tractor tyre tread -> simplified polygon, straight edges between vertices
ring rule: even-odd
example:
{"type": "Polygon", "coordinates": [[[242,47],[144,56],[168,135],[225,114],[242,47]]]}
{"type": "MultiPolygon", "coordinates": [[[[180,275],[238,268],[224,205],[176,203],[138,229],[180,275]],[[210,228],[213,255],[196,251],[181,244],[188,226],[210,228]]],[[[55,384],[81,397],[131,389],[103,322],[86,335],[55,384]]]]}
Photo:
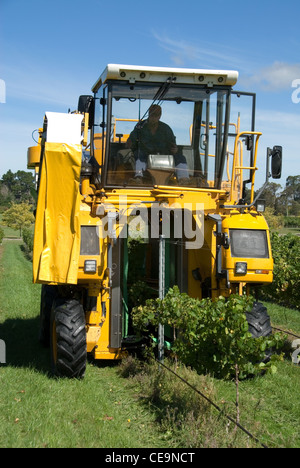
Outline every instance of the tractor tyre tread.
{"type": "Polygon", "coordinates": [[[255,339],[262,336],[264,337],[268,336],[272,334],[272,329],[270,319],[270,317],[267,312],[267,308],[261,303],[255,302],[251,311],[246,313],[246,317],[248,322],[249,327],[249,331],[255,339]]]}
{"type": "MultiPolygon", "coordinates": [[[[56,343],[52,343],[52,348],[51,352],[53,373],[58,377],[81,378],[85,375],[87,356],[86,331],[86,327],[84,311],[82,305],[76,300],[72,299],[64,301],[57,301],[52,309],[51,322],[56,328],[56,343]],[[54,359],[53,346],[56,346],[56,360],[54,359]]],[[[55,338],[52,336],[51,341],[55,338]]]]}

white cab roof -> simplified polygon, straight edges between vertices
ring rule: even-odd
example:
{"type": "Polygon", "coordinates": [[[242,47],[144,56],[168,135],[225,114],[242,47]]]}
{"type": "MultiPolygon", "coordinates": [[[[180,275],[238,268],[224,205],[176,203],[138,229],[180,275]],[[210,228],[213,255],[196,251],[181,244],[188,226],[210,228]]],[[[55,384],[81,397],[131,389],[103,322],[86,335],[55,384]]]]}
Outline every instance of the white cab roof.
{"type": "Polygon", "coordinates": [[[237,82],[238,76],[238,72],[233,70],[218,70],[196,69],[174,68],[143,66],[112,64],[108,64],[104,71],[93,87],[91,91],[96,92],[102,84],[111,79],[115,80],[128,81],[134,83],[137,81],[142,82],[156,82],[161,83],[165,82],[169,77],[176,78],[176,83],[206,85],[210,87],[215,86],[232,86],[237,82]]]}

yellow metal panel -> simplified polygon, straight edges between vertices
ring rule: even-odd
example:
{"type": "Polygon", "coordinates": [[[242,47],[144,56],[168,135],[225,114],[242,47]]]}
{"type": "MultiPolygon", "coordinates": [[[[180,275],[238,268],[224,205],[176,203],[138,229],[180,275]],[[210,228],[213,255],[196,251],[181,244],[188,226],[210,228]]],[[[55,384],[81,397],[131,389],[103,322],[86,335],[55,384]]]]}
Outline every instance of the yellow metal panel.
{"type": "Polygon", "coordinates": [[[269,232],[269,229],[266,221],[262,214],[253,212],[241,214],[237,211],[232,211],[230,215],[223,220],[223,229],[228,235],[230,229],[244,229],[261,230],[266,231],[269,255],[269,257],[267,258],[232,257],[230,248],[224,251],[224,260],[226,268],[229,272],[229,278],[230,282],[263,283],[270,283],[273,279],[273,262],[269,232]],[[235,274],[235,262],[247,262],[247,274],[244,276],[235,274]]]}
{"type": "Polygon", "coordinates": [[[270,231],[269,230],[267,223],[263,215],[254,211],[247,213],[241,213],[237,210],[231,210],[230,215],[225,217],[222,223],[223,228],[226,232],[230,229],[254,229],[270,231]]]}
{"type": "Polygon", "coordinates": [[[101,335],[101,327],[99,326],[92,326],[88,325],[87,330],[87,352],[92,352],[99,340],[101,335]]]}
{"type": "Polygon", "coordinates": [[[35,169],[36,166],[39,165],[40,159],[41,150],[41,146],[40,145],[36,145],[38,146],[29,147],[27,153],[27,168],[30,169],[35,169]]]}
{"type": "Polygon", "coordinates": [[[78,261],[80,250],[80,225],[79,221],[80,199],[79,187],[81,163],[81,145],[71,145],[55,143],[46,143],[42,166],[36,217],[33,262],[33,276],[34,282],[50,282],[68,284],[77,284],[78,261]]]}
{"type": "Polygon", "coordinates": [[[104,142],[103,139],[103,134],[101,133],[98,133],[94,134],[94,155],[96,160],[100,166],[103,165],[103,147],[105,144],[105,134],[104,137],[104,142]]]}

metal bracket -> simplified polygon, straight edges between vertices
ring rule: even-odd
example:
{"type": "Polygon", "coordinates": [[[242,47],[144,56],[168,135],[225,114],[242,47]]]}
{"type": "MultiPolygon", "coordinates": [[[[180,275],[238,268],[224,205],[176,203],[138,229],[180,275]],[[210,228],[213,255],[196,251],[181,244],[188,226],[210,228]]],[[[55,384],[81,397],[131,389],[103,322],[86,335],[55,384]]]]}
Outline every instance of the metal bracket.
{"type": "Polygon", "coordinates": [[[216,252],[216,275],[218,279],[226,278],[226,286],[229,290],[230,286],[229,277],[229,273],[227,269],[222,269],[222,245],[226,249],[228,249],[230,244],[228,236],[226,233],[222,233],[222,219],[220,215],[216,214],[208,214],[208,219],[212,220],[216,224],[216,228],[215,235],[217,239],[216,252]]]}

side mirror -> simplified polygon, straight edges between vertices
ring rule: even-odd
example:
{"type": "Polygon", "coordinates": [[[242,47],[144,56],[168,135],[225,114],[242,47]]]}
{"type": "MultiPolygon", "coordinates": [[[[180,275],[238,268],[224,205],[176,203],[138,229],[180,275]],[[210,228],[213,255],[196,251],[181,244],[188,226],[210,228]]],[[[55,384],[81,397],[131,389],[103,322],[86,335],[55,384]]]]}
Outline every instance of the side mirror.
{"type": "Polygon", "coordinates": [[[94,100],[93,96],[89,95],[82,95],[79,97],[78,104],[78,112],[83,113],[88,113],[89,115],[89,127],[90,129],[93,124],[94,120],[94,108],[95,110],[94,100]]]}
{"type": "Polygon", "coordinates": [[[79,95],[78,106],[78,112],[83,113],[88,113],[90,108],[91,103],[93,99],[93,96],[89,95],[81,95],[80,97],[79,95]]]}
{"type": "Polygon", "coordinates": [[[271,175],[273,179],[277,179],[281,178],[282,162],[282,147],[280,146],[274,146],[272,151],[271,152],[271,158],[272,156],[271,165],[271,175]]]}

